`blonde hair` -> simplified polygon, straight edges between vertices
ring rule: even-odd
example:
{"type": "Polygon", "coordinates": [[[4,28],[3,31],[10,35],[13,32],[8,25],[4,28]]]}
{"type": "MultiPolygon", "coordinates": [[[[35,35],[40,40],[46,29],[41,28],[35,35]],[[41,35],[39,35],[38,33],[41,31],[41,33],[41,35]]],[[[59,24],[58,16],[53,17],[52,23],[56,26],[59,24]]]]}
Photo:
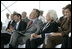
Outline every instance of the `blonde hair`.
{"type": "Polygon", "coordinates": [[[53,20],[53,21],[57,21],[58,19],[57,14],[55,10],[49,10],[48,13],[53,20]]]}

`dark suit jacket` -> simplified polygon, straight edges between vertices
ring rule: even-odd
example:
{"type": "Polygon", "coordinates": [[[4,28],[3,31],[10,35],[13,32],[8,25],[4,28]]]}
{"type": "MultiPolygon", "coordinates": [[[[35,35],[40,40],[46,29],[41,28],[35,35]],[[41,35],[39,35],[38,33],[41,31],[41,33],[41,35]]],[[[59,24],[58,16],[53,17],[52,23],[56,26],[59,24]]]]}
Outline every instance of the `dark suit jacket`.
{"type": "Polygon", "coordinates": [[[24,31],[26,29],[27,23],[21,20],[17,29],[17,31],[24,31]]]}
{"type": "Polygon", "coordinates": [[[13,21],[12,24],[11,21],[8,24],[7,28],[6,28],[6,30],[9,29],[10,25],[12,25],[12,27],[15,27],[16,23],[15,21],[13,21]],[[11,23],[11,24],[10,23],[11,23]]]}
{"type": "MultiPolygon", "coordinates": [[[[10,45],[13,45],[11,46],[15,48],[19,46],[17,45],[21,43],[23,44],[23,40],[24,38],[22,37],[25,37],[21,35],[25,32],[21,32],[19,35],[19,32],[14,32],[11,37],[12,37],[10,40],[10,45]]],[[[16,31],[24,31],[25,30],[27,25],[26,22],[25,22],[21,20],[16,31]]]]}
{"type": "Polygon", "coordinates": [[[44,38],[45,37],[45,33],[57,32],[58,30],[58,23],[54,22],[49,23],[50,25],[46,28],[43,30],[42,30],[41,34],[42,32],[42,37],[44,38]]]}

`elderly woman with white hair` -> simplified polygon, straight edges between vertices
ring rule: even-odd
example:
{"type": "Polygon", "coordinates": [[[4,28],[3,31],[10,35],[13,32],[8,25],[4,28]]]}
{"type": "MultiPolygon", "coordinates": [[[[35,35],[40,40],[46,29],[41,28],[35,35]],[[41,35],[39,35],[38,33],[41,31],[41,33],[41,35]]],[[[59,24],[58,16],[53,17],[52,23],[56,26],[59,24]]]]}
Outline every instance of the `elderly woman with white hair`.
{"type": "Polygon", "coordinates": [[[47,18],[49,19],[45,19],[47,20],[50,19],[54,21],[57,21],[58,19],[57,14],[55,10],[49,10],[46,17],[47,18]],[[49,16],[50,18],[48,18],[49,16]]]}
{"type": "Polygon", "coordinates": [[[29,44],[27,45],[27,48],[37,48],[38,46],[41,45],[42,43],[44,43],[44,39],[45,39],[45,34],[50,34],[51,32],[57,32],[58,31],[58,25],[56,21],[59,18],[57,17],[56,11],[53,10],[49,10],[49,11],[46,16],[47,23],[46,23],[42,27],[39,33],[39,34],[37,34],[35,33],[31,35],[30,41],[25,44],[29,44]],[[28,46],[29,45],[29,46],[28,46]]]}
{"type": "Polygon", "coordinates": [[[58,20],[59,30],[56,32],[51,33],[48,37],[49,37],[47,43],[46,42],[47,46],[46,44],[45,48],[54,48],[56,45],[61,44],[62,44],[61,48],[71,48],[71,38],[69,39],[68,40],[69,36],[68,35],[71,31],[71,4],[66,5],[63,9],[63,16],[59,18],[61,19],[58,20]]]}

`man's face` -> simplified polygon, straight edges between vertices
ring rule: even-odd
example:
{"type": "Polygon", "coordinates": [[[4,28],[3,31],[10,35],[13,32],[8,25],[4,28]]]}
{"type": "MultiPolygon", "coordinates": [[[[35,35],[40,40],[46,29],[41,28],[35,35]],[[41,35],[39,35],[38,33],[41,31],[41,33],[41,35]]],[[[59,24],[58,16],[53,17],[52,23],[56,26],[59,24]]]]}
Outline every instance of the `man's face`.
{"type": "Polygon", "coordinates": [[[17,23],[18,21],[20,18],[20,16],[19,18],[16,14],[14,17],[14,19],[17,23]]]}
{"type": "Polygon", "coordinates": [[[30,14],[29,18],[32,19],[33,19],[37,18],[37,14],[36,10],[32,10],[32,12],[30,14]]]}

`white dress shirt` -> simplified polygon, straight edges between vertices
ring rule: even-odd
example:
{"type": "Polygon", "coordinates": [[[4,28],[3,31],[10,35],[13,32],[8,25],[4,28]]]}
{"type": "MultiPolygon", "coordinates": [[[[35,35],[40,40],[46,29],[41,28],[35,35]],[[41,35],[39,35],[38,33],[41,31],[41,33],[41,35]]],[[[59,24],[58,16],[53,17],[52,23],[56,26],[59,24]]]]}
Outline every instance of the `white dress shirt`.
{"type": "Polygon", "coordinates": [[[34,22],[33,23],[38,19],[36,17],[35,19],[29,19],[34,22]]]}
{"type": "Polygon", "coordinates": [[[21,21],[17,22],[16,26],[16,30],[17,30],[20,22],[21,21]]]}

